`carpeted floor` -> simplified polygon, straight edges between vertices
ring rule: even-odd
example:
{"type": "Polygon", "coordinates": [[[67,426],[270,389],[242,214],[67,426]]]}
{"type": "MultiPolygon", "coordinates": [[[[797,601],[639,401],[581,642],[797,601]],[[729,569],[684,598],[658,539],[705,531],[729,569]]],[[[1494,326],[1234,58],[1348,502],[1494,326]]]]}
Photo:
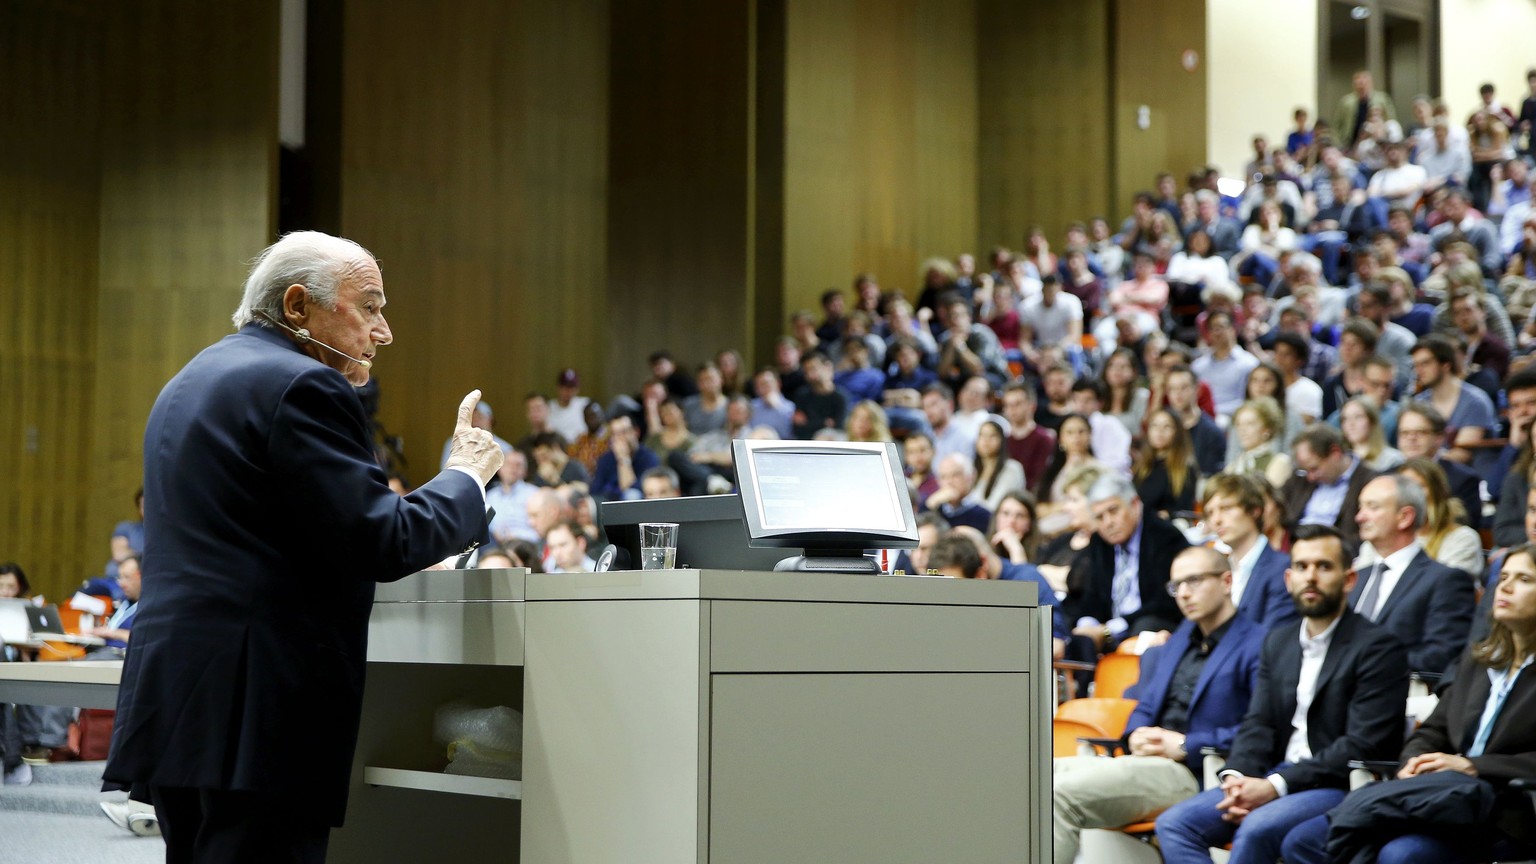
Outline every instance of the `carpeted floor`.
{"type": "Polygon", "coordinates": [[[147,864],[164,861],[164,845],[159,838],[139,838],[113,825],[99,809],[99,801],[125,799],[125,793],[104,793],[100,791],[102,762],[83,762],[33,767],[34,779],[30,786],[0,786],[0,864],[80,864],[84,862],[110,862],[114,864],[147,864]]]}

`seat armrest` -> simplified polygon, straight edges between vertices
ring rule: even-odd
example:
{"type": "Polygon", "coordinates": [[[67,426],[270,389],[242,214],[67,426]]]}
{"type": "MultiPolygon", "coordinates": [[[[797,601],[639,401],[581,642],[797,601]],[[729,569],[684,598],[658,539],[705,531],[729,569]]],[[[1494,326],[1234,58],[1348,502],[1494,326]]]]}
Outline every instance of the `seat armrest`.
{"type": "Polygon", "coordinates": [[[1516,778],[1508,783],[1508,788],[1514,791],[1525,793],[1531,804],[1533,812],[1533,817],[1536,817],[1536,778],[1516,778]]]}
{"type": "Polygon", "coordinates": [[[1226,761],[1229,751],[1225,749],[1212,746],[1201,747],[1200,755],[1202,760],[1201,773],[1205,789],[1214,789],[1220,787],[1219,774],[1226,766],[1226,761]]]}
{"type": "Polygon", "coordinates": [[[1351,791],[1376,782],[1393,779],[1400,766],[1397,761],[1381,760],[1350,760],[1347,765],[1350,769],[1349,786],[1351,791]]]}
{"type": "Polygon", "coordinates": [[[1079,755],[1104,756],[1116,756],[1127,751],[1121,739],[1115,738],[1079,737],[1079,755]]]}

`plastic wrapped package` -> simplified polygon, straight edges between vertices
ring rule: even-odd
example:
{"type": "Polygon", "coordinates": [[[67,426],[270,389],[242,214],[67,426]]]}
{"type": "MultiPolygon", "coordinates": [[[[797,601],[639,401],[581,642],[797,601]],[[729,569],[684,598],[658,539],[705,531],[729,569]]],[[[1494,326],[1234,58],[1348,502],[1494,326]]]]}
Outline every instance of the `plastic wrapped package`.
{"type": "Polygon", "coordinates": [[[521,780],[522,754],[522,716],[520,712],[507,706],[480,707],[462,702],[451,702],[438,707],[434,719],[434,740],[446,747],[449,764],[444,770],[450,774],[521,780]]]}

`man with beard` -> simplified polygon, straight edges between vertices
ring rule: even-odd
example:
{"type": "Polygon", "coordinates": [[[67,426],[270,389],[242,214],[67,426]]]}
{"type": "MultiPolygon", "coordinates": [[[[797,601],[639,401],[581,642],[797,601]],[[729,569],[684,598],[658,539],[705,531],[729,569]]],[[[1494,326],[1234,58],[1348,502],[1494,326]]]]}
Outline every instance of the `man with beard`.
{"type": "Polygon", "coordinates": [[[1298,527],[1285,580],[1303,620],[1271,630],[1264,643],[1254,695],[1217,788],[1208,790],[1173,806],[1157,818],[1157,835],[1166,863],[1211,862],[1210,847],[1231,843],[1231,864],[1271,864],[1279,858],[1282,841],[1292,828],[1337,806],[1347,791],[1350,759],[1393,759],[1403,740],[1408,673],[1403,651],[1393,636],[1345,607],[1345,598],[1357,581],[1343,537],[1331,526],[1310,525],[1298,527]]]}

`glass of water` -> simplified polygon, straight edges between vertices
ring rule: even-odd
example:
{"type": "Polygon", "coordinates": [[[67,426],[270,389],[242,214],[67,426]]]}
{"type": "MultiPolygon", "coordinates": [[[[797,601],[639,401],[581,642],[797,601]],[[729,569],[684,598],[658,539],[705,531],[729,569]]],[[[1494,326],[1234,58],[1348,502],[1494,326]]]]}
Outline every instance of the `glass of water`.
{"type": "Polygon", "coordinates": [[[639,527],[641,540],[641,563],[644,570],[674,569],[679,527],[677,523],[640,523],[639,527]]]}

